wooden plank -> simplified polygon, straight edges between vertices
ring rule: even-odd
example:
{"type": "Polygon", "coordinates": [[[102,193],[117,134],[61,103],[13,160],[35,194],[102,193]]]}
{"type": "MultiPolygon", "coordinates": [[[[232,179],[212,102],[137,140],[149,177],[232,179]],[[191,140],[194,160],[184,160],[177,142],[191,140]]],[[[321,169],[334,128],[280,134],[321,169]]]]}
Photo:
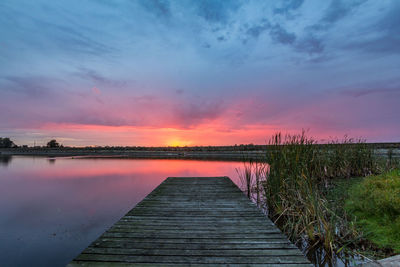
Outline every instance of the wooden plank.
{"type": "Polygon", "coordinates": [[[169,177],[162,183],[141,202],[110,228],[71,262],[68,266],[188,266],[212,266],[219,265],[242,266],[310,266],[309,262],[303,255],[255,205],[249,201],[235,184],[227,177],[197,177],[185,178],[169,177]]]}
{"type": "MultiPolygon", "coordinates": [[[[90,264],[86,261],[81,261],[77,260],[72,262],[67,266],[72,267],[83,266],[104,267],[120,267],[135,266],[135,264],[123,262],[112,262],[90,261],[90,264]]],[[[262,264],[254,263],[252,264],[229,264],[230,267],[246,267],[250,266],[265,267],[280,267],[284,266],[295,267],[308,267],[312,266],[308,263],[304,264],[272,264],[270,263],[266,264],[262,264]]],[[[161,263],[163,264],[155,263],[141,263],[136,266],[151,267],[162,267],[160,266],[167,267],[171,266],[173,267],[188,266],[188,263],[161,263]]],[[[198,267],[217,266],[214,264],[210,264],[202,263],[200,264],[190,264],[191,267],[198,267]]],[[[227,266],[226,264],[222,264],[223,266],[227,266]]]]}
{"type": "Polygon", "coordinates": [[[173,249],[159,249],[137,248],[104,248],[88,247],[85,251],[85,253],[92,254],[101,254],[124,255],[156,255],[154,256],[161,255],[167,256],[170,255],[178,255],[187,256],[191,255],[196,256],[260,256],[291,256],[302,255],[300,251],[294,248],[276,249],[273,250],[269,249],[212,249],[214,250],[206,249],[179,249],[181,250],[173,249]]]}
{"type": "Polygon", "coordinates": [[[109,248],[126,248],[161,249],[178,249],[176,250],[185,249],[201,250],[205,249],[210,250],[235,249],[263,249],[267,250],[282,249],[296,249],[298,248],[286,240],[277,241],[273,242],[274,241],[265,240],[261,242],[255,243],[225,243],[206,242],[194,243],[196,242],[189,243],[181,242],[177,241],[173,243],[164,242],[157,240],[158,241],[141,242],[133,240],[111,239],[107,240],[103,239],[99,239],[92,243],[90,247],[109,248]]]}
{"type": "MultiPolygon", "coordinates": [[[[266,241],[273,242],[279,242],[283,243],[287,242],[287,238],[278,237],[280,238],[269,236],[266,238],[248,238],[244,239],[239,237],[237,238],[159,238],[155,239],[143,237],[138,237],[134,238],[136,242],[149,242],[153,240],[156,240],[160,242],[169,243],[209,243],[224,244],[233,243],[237,244],[241,243],[252,244],[257,244],[262,243],[266,241]]],[[[126,236],[117,236],[105,237],[103,235],[101,240],[105,241],[122,240],[129,241],[133,239],[133,238],[126,236]]]]}
{"type": "Polygon", "coordinates": [[[192,256],[170,255],[166,256],[162,255],[153,255],[149,256],[143,255],[125,255],[103,254],[92,254],[84,252],[77,257],[76,260],[85,261],[91,261],[116,262],[139,263],[184,263],[188,264],[195,263],[220,264],[232,264],[237,263],[241,264],[264,263],[262,264],[268,263],[275,264],[279,263],[283,264],[298,263],[307,263],[307,261],[304,257],[298,256],[248,256],[244,257],[238,256],[225,257],[221,256],[212,256],[208,255],[204,256],[192,256]]]}

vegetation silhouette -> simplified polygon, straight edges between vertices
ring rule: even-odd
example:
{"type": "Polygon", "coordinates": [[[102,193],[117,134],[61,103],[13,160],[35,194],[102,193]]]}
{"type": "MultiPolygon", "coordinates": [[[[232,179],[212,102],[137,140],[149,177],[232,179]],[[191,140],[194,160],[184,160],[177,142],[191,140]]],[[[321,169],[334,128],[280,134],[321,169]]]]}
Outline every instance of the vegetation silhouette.
{"type": "Polygon", "coordinates": [[[10,138],[6,137],[4,138],[0,137],[0,148],[11,148],[16,147],[16,146],[13,141],[10,138]]]}
{"type": "Polygon", "coordinates": [[[49,148],[59,148],[60,146],[60,144],[54,139],[53,139],[49,141],[46,146],[49,148]]]}

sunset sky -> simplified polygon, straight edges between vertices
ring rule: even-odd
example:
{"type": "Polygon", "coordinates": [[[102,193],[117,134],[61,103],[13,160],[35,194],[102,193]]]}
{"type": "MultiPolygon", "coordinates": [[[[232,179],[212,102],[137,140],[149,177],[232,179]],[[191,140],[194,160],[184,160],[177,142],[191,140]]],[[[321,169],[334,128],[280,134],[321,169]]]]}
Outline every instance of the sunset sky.
{"type": "Polygon", "coordinates": [[[1,0],[0,6],[0,136],[9,137],[18,144],[43,145],[52,137],[66,145],[82,146],[89,145],[206,145],[263,144],[276,131],[297,133],[309,128],[309,135],[322,139],[345,136],[362,137],[370,141],[400,141],[400,0],[381,0],[325,1],[317,0],[267,1],[153,0],[99,1],[1,0]]]}

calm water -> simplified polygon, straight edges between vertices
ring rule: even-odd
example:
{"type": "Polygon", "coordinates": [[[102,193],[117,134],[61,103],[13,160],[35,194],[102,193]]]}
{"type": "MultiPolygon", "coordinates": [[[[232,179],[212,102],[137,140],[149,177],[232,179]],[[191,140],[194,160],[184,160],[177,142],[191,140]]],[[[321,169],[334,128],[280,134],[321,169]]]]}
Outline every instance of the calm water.
{"type": "Polygon", "coordinates": [[[59,158],[51,159],[37,157],[18,157],[6,158],[2,157],[0,161],[0,256],[1,266],[64,266],[102,233],[139,202],[168,176],[229,176],[235,183],[239,184],[235,168],[242,165],[237,162],[198,161],[176,160],[158,160],[59,158]]]}

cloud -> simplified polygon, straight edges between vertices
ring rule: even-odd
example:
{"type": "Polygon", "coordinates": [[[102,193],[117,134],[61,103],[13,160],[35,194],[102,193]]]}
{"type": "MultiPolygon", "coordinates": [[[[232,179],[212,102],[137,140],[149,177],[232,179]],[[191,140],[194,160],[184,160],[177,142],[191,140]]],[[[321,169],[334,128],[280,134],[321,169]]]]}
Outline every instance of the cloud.
{"type": "Polygon", "coordinates": [[[217,40],[221,42],[226,41],[226,38],[224,36],[220,36],[216,38],[218,39],[217,40]]]}
{"type": "Polygon", "coordinates": [[[246,30],[246,35],[247,35],[255,39],[257,39],[260,35],[261,34],[271,28],[271,26],[268,20],[264,19],[258,24],[256,24],[250,27],[246,30]]]}
{"type": "MultiPolygon", "coordinates": [[[[56,45],[56,48],[72,53],[87,54],[96,56],[113,53],[116,49],[108,45],[99,40],[98,36],[91,36],[78,28],[80,26],[76,25],[76,26],[64,24],[59,24],[38,19],[33,19],[33,23],[40,29],[48,36],[51,36],[51,42],[56,45]]],[[[48,37],[46,37],[41,40],[37,40],[41,43],[48,37]]]]}
{"type": "Polygon", "coordinates": [[[324,50],[324,46],[321,39],[318,38],[312,35],[308,35],[306,36],[301,38],[296,42],[295,47],[296,51],[301,52],[305,52],[309,54],[310,55],[322,53],[324,50]]]}
{"type": "Polygon", "coordinates": [[[390,80],[381,81],[358,84],[356,84],[340,89],[340,93],[347,96],[351,96],[356,98],[361,97],[368,96],[374,94],[381,94],[383,95],[400,93],[400,81],[397,77],[396,79],[390,80]]]}
{"type": "Polygon", "coordinates": [[[347,6],[340,0],[332,0],[330,5],[327,10],[321,21],[324,22],[329,23],[333,23],[343,18],[349,13],[350,9],[351,6],[347,6]]]}
{"type": "Polygon", "coordinates": [[[288,128],[292,125],[300,128],[319,124],[321,128],[340,128],[341,122],[347,127],[372,117],[378,122],[370,122],[370,130],[376,129],[381,117],[388,117],[385,108],[394,113],[397,109],[391,105],[398,94],[399,84],[389,82],[397,75],[400,49],[400,3],[393,1],[340,1],[282,1],[271,3],[267,1],[120,1],[111,5],[108,1],[66,1],[59,4],[46,0],[28,1],[19,4],[12,0],[3,0],[0,14],[2,39],[0,53],[1,70],[0,83],[0,127],[7,128],[27,125],[42,126],[47,123],[83,125],[104,125],[112,127],[128,126],[153,128],[172,127],[190,130],[208,123],[233,132],[245,125],[276,125],[288,128]],[[323,99],[317,97],[330,88],[339,99],[325,108],[323,99]],[[373,112],[369,110],[367,100],[377,105],[373,112]],[[321,115],[313,121],[306,119],[314,114],[321,115]],[[346,112],[342,111],[342,101],[346,101],[346,112]],[[304,111],[307,106],[314,106],[309,112],[304,111]],[[347,113],[358,113],[348,118],[347,113]],[[359,113],[354,107],[363,107],[359,113]]]}
{"type": "Polygon", "coordinates": [[[283,1],[281,7],[273,9],[273,13],[276,14],[286,14],[286,15],[292,11],[297,9],[301,7],[304,1],[305,0],[293,0],[291,1],[283,1]]]}
{"type": "Polygon", "coordinates": [[[113,79],[108,78],[93,70],[85,68],[79,68],[78,72],[74,73],[75,76],[79,77],[84,80],[89,80],[93,82],[97,85],[101,85],[113,87],[115,88],[118,87],[118,88],[123,87],[127,85],[127,83],[128,82],[119,80],[113,79]]]}
{"type": "Polygon", "coordinates": [[[197,14],[203,18],[207,21],[213,23],[226,24],[232,13],[238,10],[241,5],[239,1],[233,0],[216,1],[212,0],[204,0],[200,1],[195,1],[191,2],[196,8],[197,14]]]}
{"type": "Polygon", "coordinates": [[[50,95],[54,95],[54,87],[59,87],[65,84],[63,80],[55,78],[40,76],[7,76],[2,78],[6,83],[0,84],[0,90],[5,90],[10,92],[17,93],[21,94],[27,97],[34,98],[49,97],[50,95]]]}
{"type": "Polygon", "coordinates": [[[336,23],[343,19],[347,16],[355,9],[362,5],[366,0],[347,1],[339,0],[331,0],[330,4],[326,10],[322,18],[315,24],[307,28],[312,31],[327,30],[333,26],[336,23]]]}
{"type": "Polygon", "coordinates": [[[399,17],[400,9],[400,2],[393,2],[388,9],[384,14],[376,23],[372,25],[368,24],[368,26],[363,31],[363,33],[359,38],[350,40],[350,42],[344,45],[344,48],[354,50],[359,50],[363,51],[367,53],[390,54],[400,54],[400,15],[399,17]]]}
{"type": "Polygon", "coordinates": [[[270,33],[270,34],[273,40],[279,43],[284,44],[292,44],[294,43],[296,39],[296,35],[294,33],[290,33],[288,32],[283,28],[279,25],[275,25],[271,28],[270,33]]]}
{"type": "Polygon", "coordinates": [[[170,4],[168,0],[143,0],[145,1],[140,1],[140,3],[146,10],[151,12],[157,16],[160,17],[167,17],[167,18],[171,16],[171,13],[170,4]]]}
{"type": "Polygon", "coordinates": [[[198,102],[180,103],[175,104],[174,112],[174,116],[177,121],[177,124],[181,127],[192,127],[205,122],[209,122],[214,120],[221,116],[224,112],[225,108],[222,101],[207,101],[203,100],[198,102]]]}
{"type": "Polygon", "coordinates": [[[359,97],[368,95],[373,94],[377,94],[396,93],[400,93],[400,87],[396,88],[392,88],[366,89],[361,89],[349,90],[343,91],[344,94],[349,95],[355,97],[359,97]]]}

